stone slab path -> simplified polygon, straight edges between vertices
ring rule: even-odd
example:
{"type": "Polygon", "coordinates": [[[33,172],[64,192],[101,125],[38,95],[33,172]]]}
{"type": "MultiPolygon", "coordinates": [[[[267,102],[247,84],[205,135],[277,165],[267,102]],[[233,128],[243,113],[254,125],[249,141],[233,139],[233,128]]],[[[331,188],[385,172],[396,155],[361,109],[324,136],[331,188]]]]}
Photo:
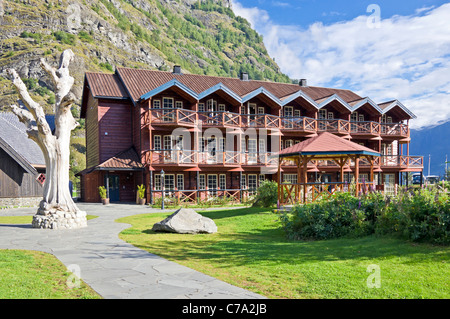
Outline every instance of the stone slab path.
{"type": "MultiPolygon", "coordinates": [[[[158,299],[181,298],[210,299],[259,299],[265,297],[229,284],[194,270],[135,247],[119,239],[118,234],[131,225],[113,222],[117,219],[131,215],[156,212],[161,212],[161,210],[133,204],[113,204],[106,206],[96,204],[78,203],[79,208],[91,215],[95,215],[100,217],[88,221],[88,227],[75,230],[52,230],[34,229],[29,225],[10,225],[0,224],[0,249],[19,249],[43,251],[52,254],[68,267],[79,269],[80,278],[104,298],[137,299],[158,299]]],[[[0,216],[25,215],[34,215],[36,208],[18,208],[12,209],[0,210],[0,216]]]]}

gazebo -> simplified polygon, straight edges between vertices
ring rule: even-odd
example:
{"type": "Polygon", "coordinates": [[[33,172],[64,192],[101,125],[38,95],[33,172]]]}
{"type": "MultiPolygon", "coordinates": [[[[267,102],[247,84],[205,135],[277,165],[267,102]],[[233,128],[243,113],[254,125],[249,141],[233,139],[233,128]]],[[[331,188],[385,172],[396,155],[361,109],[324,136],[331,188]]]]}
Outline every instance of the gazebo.
{"type": "Polygon", "coordinates": [[[363,187],[374,187],[374,171],[380,169],[376,160],[380,153],[364,146],[327,132],[323,132],[316,136],[282,150],[279,154],[278,169],[278,175],[279,179],[278,188],[278,201],[279,205],[302,203],[313,201],[325,195],[329,196],[338,190],[343,191],[350,191],[350,185],[344,182],[344,172],[353,171],[355,176],[354,192],[357,196],[363,187]],[[337,165],[340,169],[340,174],[339,181],[326,183],[309,183],[307,173],[311,171],[311,166],[317,170],[317,161],[321,165],[328,165],[330,161],[335,162],[331,165],[337,165]],[[296,163],[297,169],[297,183],[281,183],[281,164],[283,160],[290,160],[296,163]],[[370,175],[368,181],[359,182],[360,164],[361,161],[370,166],[370,175]]]}

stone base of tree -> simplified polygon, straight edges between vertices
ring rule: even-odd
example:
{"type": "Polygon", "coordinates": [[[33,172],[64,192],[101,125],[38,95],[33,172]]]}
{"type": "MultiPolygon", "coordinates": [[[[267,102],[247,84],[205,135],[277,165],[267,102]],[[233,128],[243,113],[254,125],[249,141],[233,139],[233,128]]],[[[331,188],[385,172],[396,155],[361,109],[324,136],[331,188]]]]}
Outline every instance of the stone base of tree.
{"type": "Polygon", "coordinates": [[[87,226],[86,212],[83,211],[69,212],[60,211],[48,212],[44,214],[40,211],[39,213],[33,216],[32,225],[33,228],[50,229],[73,229],[85,227],[87,226]]]}

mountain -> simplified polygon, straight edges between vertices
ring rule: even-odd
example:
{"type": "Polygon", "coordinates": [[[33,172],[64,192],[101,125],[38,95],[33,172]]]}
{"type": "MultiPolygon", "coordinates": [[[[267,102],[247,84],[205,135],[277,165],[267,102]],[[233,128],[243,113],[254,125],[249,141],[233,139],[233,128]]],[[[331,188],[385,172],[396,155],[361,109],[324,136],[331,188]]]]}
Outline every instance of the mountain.
{"type": "Polygon", "coordinates": [[[75,80],[73,91],[77,97],[81,98],[81,89],[85,71],[113,72],[116,66],[165,70],[171,70],[174,64],[181,65],[184,73],[190,73],[237,77],[241,71],[246,71],[251,79],[263,79],[280,82],[290,82],[289,78],[280,72],[279,68],[267,52],[260,35],[252,29],[247,21],[232,12],[230,0],[27,0],[21,1],[5,0],[0,2],[0,107],[9,104],[17,98],[6,76],[5,70],[10,67],[15,68],[24,79],[34,98],[51,110],[51,105],[54,99],[50,91],[51,87],[49,79],[39,66],[39,58],[44,57],[56,64],[56,58],[64,49],[72,48],[77,58],[71,65],[71,73],[75,80]]]}
{"type": "MultiPolygon", "coordinates": [[[[424,156],[424,175],[428,175],[428,166],[430,162],[430,175],[444,175],[446,155],[450,162],[450,121],[443,124],[418,130],[411,129],[410,155],[420,155],[424,156]],[[431,155],[431,161],[429,161],[429,155],[431,155]]],[[[448,168],[450,168],[450,164],[448,164],[448,168]]]]}
{"type": "MultiPolygon", "coordinates": [[[[70,66],[70,73],[76,79],[72,91],[78,99],[72,110],[74,116],[78,117],[85,71],[114,72],[116,67],[127,67],[170,71],[174,65],[180,65],[185,73],[238,77],[241,72],[247,72],[250,79],[283,82],[291,82],[268,54],[261,36],[252,29],[248,21],[234,14],[229,0],[20,0],[0,0],[0,112],[19,98],[6,75],[6,68],[14,68],[25,82],[33,99],[41,104],[48,114],[53,112],[54,95],[49,77],[40,67],[39,60],[43,57],[52,64],[56,65],[60,54],[69,47],[77,56],[70,66]]],[[[73,174],[85,168],[84,121],[80,120],[81,126],[73,132],[71,148],[71,179],[75,180],[73,174]]]]}

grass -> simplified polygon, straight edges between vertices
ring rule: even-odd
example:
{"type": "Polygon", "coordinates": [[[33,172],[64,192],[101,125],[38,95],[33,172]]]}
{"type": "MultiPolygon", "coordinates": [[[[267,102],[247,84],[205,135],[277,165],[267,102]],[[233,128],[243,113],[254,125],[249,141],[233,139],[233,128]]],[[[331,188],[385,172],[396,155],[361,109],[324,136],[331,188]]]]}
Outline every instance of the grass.
{"type": "Polygon", "coordinates": [[[51,254],[35,251],[13,250],[0,250],[0,299],[91,299],[102,298],[93,290],[81,281],[79,287],[69,288],[67,283],[72,273],[68,272],[63,264],[51,254]]]}
{"type": "MultiPolygon", "coordinates": [[[[29,215],[25,216],[0,216],[0,224],[31,224],[33,216],[32,215],[29,215]]],[[[99,216],[90,215],[88,215],[86,216],[87,220],[93,219],[99,216]]]]}
{"type": "Polygon", "coordinates": [[[341,239],[317,241],[292,241],[286,240],[276,214],[266,210],[257,208],[237,209],[200,212],[205,216],[212,218],[218,227],[218,233],[212,234],[185,235],[169,233],[156,233],[151,230],[153,224],[165,218],[168,214],[155,214],[139,215],[122,218],[116,221],[132,224],[131,228],[122,231],[120,238],[140,248],[240,287],[259,293],[270,298],[358,298],[385,299],[450,298],[450,247],[415,244],[392,238],[371,236],[357,239],[341,239]],[[381,288],[368,288],[367,279],[372,273],[367,272],[368,266],[374,264],[380,267],[381,288]]]}

